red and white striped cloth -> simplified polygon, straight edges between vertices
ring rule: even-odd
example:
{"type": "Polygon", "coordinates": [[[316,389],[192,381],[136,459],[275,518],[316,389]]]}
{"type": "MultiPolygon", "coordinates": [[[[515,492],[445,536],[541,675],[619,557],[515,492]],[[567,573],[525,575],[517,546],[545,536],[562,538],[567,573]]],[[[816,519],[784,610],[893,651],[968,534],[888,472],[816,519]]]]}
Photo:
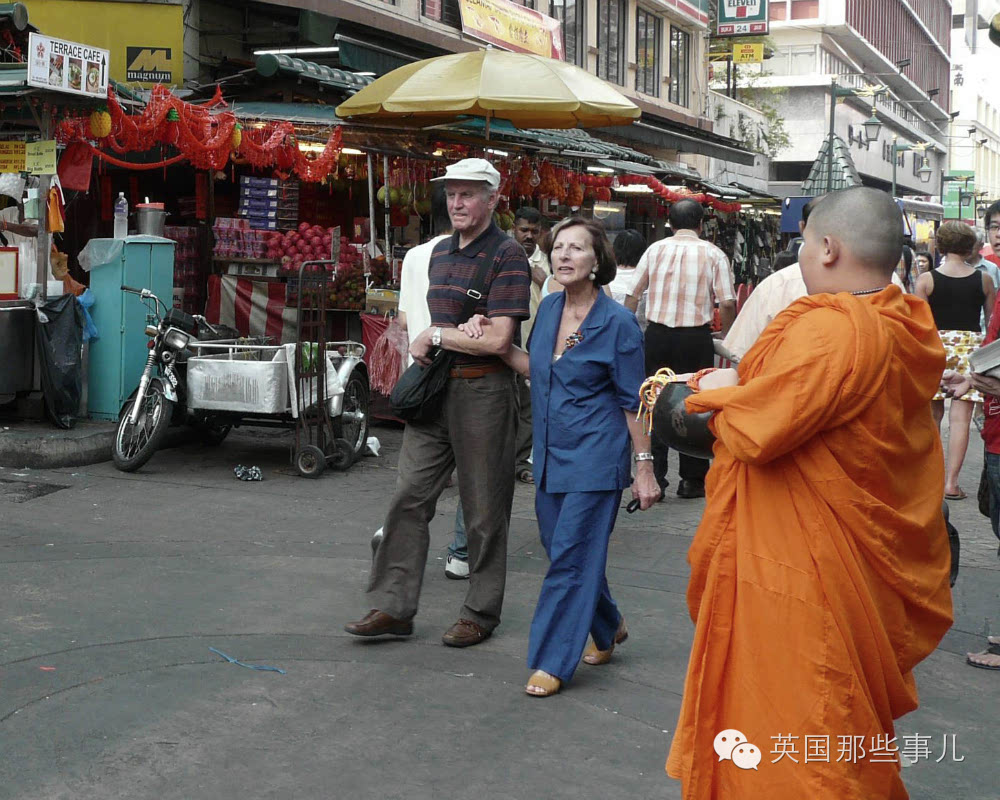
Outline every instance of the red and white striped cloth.
{"type": "Polygon", "coordinates": [[[210,323],[219,323],[235,327],[243,336],[269,336],[273,342],[283,344],[297,341],[297,309],[285,305],[286,288],[284,282],[267,282],[227,275],[212,275],[208,281],[208,298],[205,315],[210,323]]]}

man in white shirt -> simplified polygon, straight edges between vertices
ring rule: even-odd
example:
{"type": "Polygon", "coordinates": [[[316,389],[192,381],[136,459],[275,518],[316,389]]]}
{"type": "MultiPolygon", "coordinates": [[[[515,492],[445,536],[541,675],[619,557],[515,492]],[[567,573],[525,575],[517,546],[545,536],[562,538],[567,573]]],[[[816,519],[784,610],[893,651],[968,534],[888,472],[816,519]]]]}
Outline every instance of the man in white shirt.
{"type": "MultiPolygon", "coordinates": [[[[521,343],[523,347],[527,344],[541,298],[542,286],[551,273],[548,259],[538,243],[543,233],[543,222],[539,210],[529,207],[521,207],[515,214],[513,233],[515,240],[524,248],[531,269],[532,281],[529,304],[530,317],[521,324],[521,343]]],[[[517,422],[515,474],[518,480],[524,483],[534,483],[530,459],[532,447],[532,423],[530,390],[527,379],[520,375],[516,375],[518,391],[519,414],[517,422]]]]}
{"type": "MultiPolygon", "coordinates": [[[[645,354],[647,374],[652,374],[665,366],[680,374],[713,366],[714,348],[710,326],[717,301],[723,333],[727,332],[735,316],[735,294],[729,262],[723,251],[700,236],[704,211],[700,203],[685,199],[672,204],[669,213],[670,224],[675,233],[673,237],[653,243],[641,257],[636,267],[634,288],[624,304],[634,313],[644,291],[648,290],[646,311],[645,354]]],[[[705,496],[704,481],[710,462],[680,453],[678,497],[694,498],[705,496]]],[[[654,436],[651,449],[654,457],[654,473],[661,488],[666,488],[667,457],[669,449],[654,436]]]]}

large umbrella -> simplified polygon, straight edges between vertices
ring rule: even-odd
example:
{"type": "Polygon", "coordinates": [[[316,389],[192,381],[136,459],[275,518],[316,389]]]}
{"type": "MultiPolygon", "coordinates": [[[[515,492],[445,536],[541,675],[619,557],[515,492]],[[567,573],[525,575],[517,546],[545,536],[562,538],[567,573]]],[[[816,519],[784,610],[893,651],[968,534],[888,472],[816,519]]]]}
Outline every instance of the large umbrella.
{"type": "Polygon", "coordinates": [[[436,124],[463,115],[486,117],[487,124],[491,118],[506,119],[519,128],[564,128],[609,126],[629,124],[640,116],[640,109],[606,82],[572,64],[532,54],[487,49],[427,59],[396,69],[375,81],[337,107],[339,117],[404,121],[414,124],[436,124]]]}

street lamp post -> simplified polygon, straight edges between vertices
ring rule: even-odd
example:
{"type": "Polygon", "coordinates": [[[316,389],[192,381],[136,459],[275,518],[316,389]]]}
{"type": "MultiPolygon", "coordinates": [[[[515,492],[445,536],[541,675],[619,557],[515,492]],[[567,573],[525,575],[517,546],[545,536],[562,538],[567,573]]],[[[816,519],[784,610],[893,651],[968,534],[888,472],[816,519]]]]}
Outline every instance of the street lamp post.
{"type": "MultiPolygon", "coordinates": [[[[928,142],[912,145],[905,144],[901,145],[897,143],[897,136],[893,134],[892,143],[892,187],[891,196],[895,199],[897,191],[897,154],[900,152],[910,151],[924,153],[927,148],[931,146],[928,142]]],[[[922,164],[917,173],[922,183],[928,183],[932,175],[932,171],[927,156],[923,154],[922,159],[922,164]]]]}
{"type": "Polygon", "coordinates": [[[833,150],[835,131],[835,123],[836,105],[838,97],[866,97],[872,99],[872,109],[870,118],[863,123],[866,141],[870,142],[877,141],[880,133],[881,123],[876,115],[876,110],[874,106],[875,98],[886,91],[886,87],[882,86],[863,89],[840,88],[837,84],[836,76],[831,81],[831,97],[827,160],[827,192],[832,191],[833,161],[833,150]]]}

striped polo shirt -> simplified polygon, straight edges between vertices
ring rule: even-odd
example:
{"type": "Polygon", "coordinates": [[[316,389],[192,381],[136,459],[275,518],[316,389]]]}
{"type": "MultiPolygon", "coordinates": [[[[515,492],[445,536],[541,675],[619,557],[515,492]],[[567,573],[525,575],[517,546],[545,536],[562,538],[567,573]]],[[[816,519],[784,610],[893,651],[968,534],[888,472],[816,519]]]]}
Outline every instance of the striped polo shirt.
{"type": "MultiPolygon", "coordinates": [[[[436,244],[431,255],[427,299],[432,325],[453,328],[463,321],[460,317],[468,290],[475,280],[480,264],[487,254],[488,247],[494,238],[500,240],[492,268],[488,271],[481,298],[474,312],[489,317],[512,317],[520,321],[528,318],[531,281],[530,269],[524,249],[513,239],[505,234],[492,222],[487,230],[464,248],[459,246],[458,232],[436,244]]],[[[465,365],[483,365],[495,363],[496,357],[484,358],[458,353],[455,364],[465,365]]],[[[515,342],[519,338],[515,328],[515,342]]]]}

